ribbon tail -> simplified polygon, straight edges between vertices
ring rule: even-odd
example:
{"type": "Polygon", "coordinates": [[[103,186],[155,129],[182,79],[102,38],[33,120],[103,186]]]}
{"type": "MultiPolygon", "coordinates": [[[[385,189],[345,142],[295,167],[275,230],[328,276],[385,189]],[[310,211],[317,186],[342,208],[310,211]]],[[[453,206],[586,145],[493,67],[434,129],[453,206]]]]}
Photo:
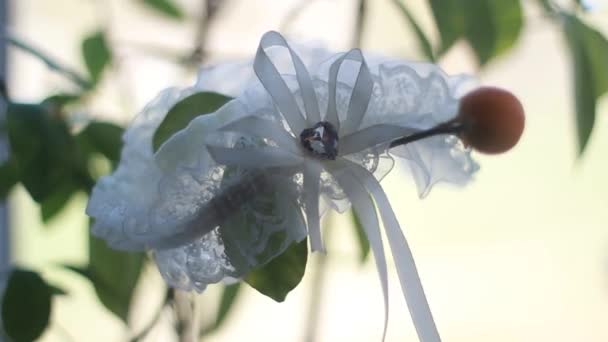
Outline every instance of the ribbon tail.
{"type": "Polygon", "coordinates": [[[293,153],[298,154],[300,150],[300,146],[297,140],[278,123],[270,120],[264,119],[254,116],[249,116],[239,119],[227,125],[220,130],[227,131],[238,132],[242,134],[256,136],[262,138],[268,138],[272,140],[280,146],[293,153]]]}
{"type": "Polygon", "coordinates": [[[354,209],[357,213],[363,228],[369,241],[373,254],[382,289],[384,304],[384,324],[382,341],[385,340],[388,323],[388,313],[389,309],[388,296],[388,279],[386,259],[380,231],[379,221],[373,201],[360,181],[348,173],[344,172],[336,172],[332,174],[336,179],[350,200],[354,209]]]}
{"type": "Polygon", "coordinates": [[[358,179],[362,181],[369,192],[374,199],[383,222],[393,257],[397,267],[397,271],[403,293],[420,341],[425,342],[440,342],[441,340],[430,310],[413,257],[412,253],[386,195],[378,181],[368,172],[358,165],[351,163],[351,167],[348,168],[358,179]]]}
{"type": "Polygon", "coordinates": [[[281,148],[268,146],[264,147],[248,147],[236,149],[217,146],[207,145],[207,149],[214,161],[220,165],[235,166],[246,168],[256,168],[283,167],[296,166],[303,163],[304,159],[299,156],[281,148]]]}
{"type": "Polygon", "coordinates": [[[312,252],[319,251],[325,253],[325,248],[322,239],[320,228],[319,199],[319,195],[320,191],[319,186],[321,172],[319,168],[312,165],[307,165],[304,169],[304,180],[305,202],[306,216],[312,252]]]}

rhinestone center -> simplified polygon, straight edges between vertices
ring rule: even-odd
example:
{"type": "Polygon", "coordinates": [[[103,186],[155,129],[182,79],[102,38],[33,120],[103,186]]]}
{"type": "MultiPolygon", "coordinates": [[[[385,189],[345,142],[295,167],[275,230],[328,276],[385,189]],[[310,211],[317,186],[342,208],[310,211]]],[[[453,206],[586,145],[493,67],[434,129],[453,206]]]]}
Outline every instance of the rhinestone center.
{"type": "Polygon", "coordinates": [[[315,156],[321,159],[326,159],[335,160],[338,154],[338,141],[339,139],[337,131],[331,123],[324,121],[316,123],[313,127],[305,129],[301,132],[300,137],[301,143],[304,148],[309,151],[315,156]]]}

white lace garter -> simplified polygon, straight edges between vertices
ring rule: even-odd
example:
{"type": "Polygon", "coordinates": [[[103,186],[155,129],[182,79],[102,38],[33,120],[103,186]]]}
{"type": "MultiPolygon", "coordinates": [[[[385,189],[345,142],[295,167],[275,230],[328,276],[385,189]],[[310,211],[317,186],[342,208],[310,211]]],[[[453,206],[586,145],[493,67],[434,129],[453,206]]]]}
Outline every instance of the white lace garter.
{"type": "Polygon", "coordinates": [[[324,251],[319,220],[328,207],[341,212],[351,206],[357,212],[371,245],[384,294],[385,318],[388,311],[387,269],[380,227],[382,221],[404,295],[421,341],[440,341],[408,244],[379,180],[393,168],[393,157],[402,158],[409,166],[421,196],[425,196],[437,181],[465,184],[478,168],[469,152],[456,137],[437,136],[388,150],[392,140],[449,120],[455,116],[468,77],[447,75],[435,65],[367,56],[358,50],[332,55],[316,50],[291,48],[280,34],[268,31],[262,38],[253,63],[234,63],[203,69],[196,84],[190,88],[165,90],[138,115],[125,133],[121,161],[115,172],[100,179],[94,189],[86,212],[96,220],[92,232],[115,248],[129,250],[152,250],[160,272],[168,284],[179,289],[202,291],[207,285],[228,278],[239,278],[283,252],[289,245],[308,237],[312,251],[324,251]],[[200,91],[214,91],[235,97],[215,112],[197,117],[184,129],[172,136],[153,154],[152,137],[170,108],[181,99],[200,91]]]}

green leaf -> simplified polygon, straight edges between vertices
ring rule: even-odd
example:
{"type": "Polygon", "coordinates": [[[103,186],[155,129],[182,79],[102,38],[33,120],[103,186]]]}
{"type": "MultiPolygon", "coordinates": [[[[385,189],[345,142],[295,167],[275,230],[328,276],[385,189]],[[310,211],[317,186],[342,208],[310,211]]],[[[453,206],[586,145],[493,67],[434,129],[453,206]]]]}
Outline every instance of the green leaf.
{"type": "Polygon", "coordinates": [[[122,137],[124,130],[120,127],[111,123],[101,122],[90,122],[85,129],[78,134],[77,140],[83,150],[90,152],[100,153],[113,163],[114,166],[117,165],[120,159],[120,154],[122,146],[122,137]]]}
{"type": "Polygon", "coordinates": [[[62,264],[60,266],[83,277],[88,279],[91,280],[92,276],[87,266],[74,265],[70,264],[62,264]]]}
{"type": "Polygon", "coordinates": [[[60,93],[53,95],[49,96],[42,101],[41,104],[51,116],[57,117],[61,117],[65,116],[65,106],[66,106],[77,101],[81,98],[81,94],[60,93]]]}
{"type": "Polygon", "coordinates": [[[462,1],[466,15],[467,13],[465,35],[476,54],[480,65],[486,64],[490,59],[503,53],[512,47],[515,43],[520,35],[523,24],[523,13],[520,1],[516,0],[505,1],[503,0],[490,0],[486,1],[462,1]]]}
{"type": "Polygon", "coordinates": [[[156,131],[153,138],[153,150],[156,152],[163,143],[174,134],[180,130],[186,127],[191,120],[198,116],[214,112],[232,99],[224,95],[211,92],[200,92],[191,95],[181,100],[172,107],[156,131]]]}
{"type": "Polygon", "coordinates": [[[75,181],[86,186],[91,183],[73,138],[70,134],[67,125],[61,118],[48,115],[45,107],[40,105],[10,103],[7,112],[8,132],[12,155],[19,179],[35,201],[41,203],[54,192],[57,186],[69,182],[75,181]]]}
{"type": "Polygon", "coordinates": [[[520,35],[523,23],[523,12],[520,0],[512,0],[508,1],[500,0],[474,1],[442,0],[430,0],[432,11],[442,39],[441,54],[445,53],[458,39],[465,38],[474,50],[480,65],[484,65],[493,58],[505,52],[513,46],[520,35]]]}
{"type": "Polygon", "coordinates": [[[545,14],[550,15],[550,16],[554,14],[554,7],[551,2],[551,0],[539,0],[537,1],[543,10],[544,10],[545,14]]]}
{"type": "Polygon", "coordinates": [[[398,8],[402,14],[413,30],[418,40],[420,46],[420,50],[424,53],[425,57],[430,61],[435,61],[436,59],[434,54],[432,45],[426,35],[417,22],[414,17],[409,10],[401,0],[393,0],[393,2],[398,8]]]}
{"type": "Polygon", "coordinates": [[[5,198],[13,187],[15,185],[18,183],[19,179],[15,163],[12,157],[7,160],[4,163],[0,165],[0,199],[5,198]]]}
{"type": "Polygon", "coordinates": [[[41,217],[44,223],[47,223],[59,213],[65,206],[68,203],[72,196],[78,189],[77,185],[72,182],[68,181],[61,184],[57,184],[56,189],[40,203],[41,217]]]}
{"type": "Polygon", "coordinates": [[[270,178],[274,176],[261,172],[244,181],[240,176],[239,169],[227,168],[224,172],[220,188],[229,194],[243,191],[241,183],[234,184],[231,177],[236,175],[238,182],[264,182],[264,186],[257,189],[254,201],[247,197],[243,197],[247,202],[241,204],[234,202],[229,205],[234,211],[220,223],[219,233],[224,243],[224,252],[234,268],[233,274],[237,277],[246,276],[245,281],[262,293],[278,301],[283,301],[288,293],[299,283],[304,273],[308,253],[305,238],[302,242],[306,229],[304,217],[298,204],[291,195],[296,191],[293,182],[269,182],[266,177],[270,178]],[[277,229],[277,223],[282,227],[289,227],[289,229],[277,229]]]}
{"type": "Polygon", "coordinates": [[[47,97],[40,103],[43,105],[59,107],[60,108],[64,106],[77,101],[81,98],[82,94],[61,93],[55,94],[47,97]]]}
{"type": "Polygon", "coordinates": [[[50,284],[48,285],[52,295],[57,296],[64,296],[68,294],[68,292],[62,288],[55,285],[52,285],[50,284]]]}
{"type": "Polygon", "coordinates": [[[172,19],[180,20],[184,18],[184,14],[180,8],[171,0],[143,0],[144,5],[145,4],[159,13],[164,15],[172,19]]]}
{"type": "Polygon", "coordinates": [[[110,311],[127,323],[132,297],[143,267],[145,257],[143,253],[130,253],[114,250],[108,247],[105,242],[91,235],[89,240],[90,242],[90,259],[88,269],[84,274],[88,274],[92,282],[98,297],[103,305],[110,311]]]}
{"type": "Polygon", "coordinates": [[[51,298],[54,291],[43,279],[40,275],[34,272],[18,269],[16,269],[11,272],[2,302],[2,319],[5,332],[10,338],[16,342],[25,341],[32,341],[40,337],[48,325],[51,311],[51,298]]]}
{"type": "Polygon", "coordinates": [[[236,283],[224,287],[221,298],[219,307],[214,326],[216,328],[220,327],[227,317],[229,312],[236,300],[238,294],[241,287],[241,283],[236,283]]]}
{"type": "Polygon", "coordinates": [[[104,70],[111,62],[112,56],[110,48],[107,43],[105,35],[103,31],[97,31],[86,37],[82,43],[82,53],[85,63],[93,84],[98,83],[104,70]]]}
{"type": "Polygon", "coordinates": [[[265,265],[252,271],[246,276],[245,281],[256,290],[278,302],[283,302],[289,292],[295,288],[300,282],[305,272],[306,264],[308,255],[307,240],[302,241],[291,245],[280,255],[273,259],[265,265]]]}
{"type": "Polygon", "coordinates": [[[222,294],[216,315],[215,320],[210,326],[205,328],[202,333],[201,336],[207,335],[217,330],[225,321],[236,300],[237,296],[240,291],[241,287],[241,282],[230,285],[223,286],[222,294]]]}
{"type": "Polygon", "coordinates": [[[608,69],[606,65],[608,58],[608,40],[598,31],[588,26],[576,17],[568,14],[563,14],[564,22],[564,31],[571,53],[574,72],[574,87],[579,155],[583,153],[590,139],[595,122],[596,112],[596,104],[599,98],[608,91],[608,69]]]}
{"type": "Polygon", "coordinates": [[[445,52],[459,39],[464,35],[466,17],[462,7],[462,2],[455,0],[430,0],[430,4],[435,21],[441,37],[441,55],[445,52]]]}
{"type": "Polygon", "coordinates": [[[360,262],[363,263],[365,262],[369,255],[370,249],[370,245],[366,234],[355,211],[352,211],[352,221],[353,225],[359,245],[360,255],[360,262]]]}
{"type": "Polygon", "coordinates": [[[234,268],[233,274],[238,278],[248,274],[246,281],[260,292],[278,301],[284,300],[286,295],[298,284],[304,272],[307,258],[306,240],[302,251],[300,241],[304,238],[306,229],[305,221],[300,207],[292,195],[296,191],[293,182],[283,182],[279,179],[272,181],[267,180],[274,175],[261,172],[246,180],[242,179],[238,169],[228,167],[224,172],[220,189],[228,194],[242,192],[242,184],[264,182],[263,186],[257,187],[255,198],[241,197],[248,201],[240,204],[234,202],[229,205],[234,211],[220,223],[219,232],[224,243],[224,252],[234,268]],[[238,178],[237,186],[230,180],[234,174],[238,178]],[[288,227],[288,229],[276,229],[280,227],[288,227]]]}

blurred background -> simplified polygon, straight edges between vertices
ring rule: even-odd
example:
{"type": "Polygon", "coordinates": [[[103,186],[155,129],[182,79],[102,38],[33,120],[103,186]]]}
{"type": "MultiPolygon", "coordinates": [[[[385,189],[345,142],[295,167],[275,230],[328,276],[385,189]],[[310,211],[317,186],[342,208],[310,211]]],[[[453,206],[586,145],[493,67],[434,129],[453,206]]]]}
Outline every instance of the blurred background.
{"type": "MultiPolygon", "coordinates": [[[[473,4],[457,1],[323,0],[293,1],[197,0],[3,0],[8,7],[4,42],[7,55],[5,83],[13,102],[39,104],[46,98],[44,110],[62,121],[74,137],[100,142],[91,148],[106,158],[90,157],[100,174],[110,172],[114,144],[107,136],[119,136],[121,130],[146,103],[165,87],[192,85],[199,64],[251,57],[264,31],[279,30],[291,39],[340,51],[359,46],[365,50],[411,60],[434,60],[449,73],[472,73],[482,84],[504,87],[519,95],[527,114],[526,129],[518,147],[501,156],[474,155],[481,167],[473,182],[464,188],[437,185],[426,199],[420,199],[408,172],[397,169],[382,181],[414,253],[428,298],[443,341],[608,341],[608,158],[608,105],[604,94],[608,87],[608,1],[497,0],[473,4]],[[109,122],[94,139],[84,134],[92,122],[109,122]],[[48,99],[57,94],[74,98],[48,99]]],[[[48,286],[52,305],[48,325],[42,316],[40,341],[128,341],[137,336],[146,341],[188,340],[180,330],[180,314],[173,304],[164,305],[166,289],[153,263],[142,256],[117,254],[89,240],[88,219],[84,213],[88,192],[75,186],[63,191],[54,186],[49,197],[34,193],[25,178],[2,170],[3,190],[7,196],[9,234],[0,236],[2,253],[10,252],[10,266],[25,270],[21,296],[32,296],[37,286],[48,286]],[[88,272],[98,266],[115,289],[104,289],[88,272]]],[[[215,285],[196,297],[195,311],[184,315],[201,322],[201,341],[373,341],[381,339],[383,316],[382,294],[372,258],[366,258],[350,214],[325,216],[324,231],[330,241],[327,256],[311,255],[302,282],[280,304],[244,284],[238,288],[215,285]]],[[[390,259],[390,317],[387,341],[417,341],[416,335],[390,259]]],[[[24,330],[34,331],[41,308],[30,307],[25,309],[32,318],[24,330]]],[[[0,270],[5,284],[11,269],[5,262],[0,270]]],[[[35,140],[39,136],[25,135],[22,139],[35,140]]]]}

